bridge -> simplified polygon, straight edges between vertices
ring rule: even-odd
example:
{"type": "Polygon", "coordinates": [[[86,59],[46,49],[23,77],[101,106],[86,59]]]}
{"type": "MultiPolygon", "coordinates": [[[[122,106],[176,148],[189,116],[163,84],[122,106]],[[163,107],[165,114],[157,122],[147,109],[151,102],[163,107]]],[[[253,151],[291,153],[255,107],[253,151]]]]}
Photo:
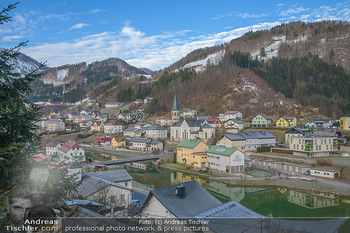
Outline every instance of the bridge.
{"type": "Polygon", "coordinates": [[[121,159],[115,160],[110,160],[97,163],[93,163],[96,165],[106,165],[104,166],[112,165],[116,165],[120,164],[136,162],[152,160],[156,160],[162,157],[167,157],[173,154],[163,153],[165,154],[153,155],[154,154],[143,156],[139,156],[128,158],[121,159]]]}

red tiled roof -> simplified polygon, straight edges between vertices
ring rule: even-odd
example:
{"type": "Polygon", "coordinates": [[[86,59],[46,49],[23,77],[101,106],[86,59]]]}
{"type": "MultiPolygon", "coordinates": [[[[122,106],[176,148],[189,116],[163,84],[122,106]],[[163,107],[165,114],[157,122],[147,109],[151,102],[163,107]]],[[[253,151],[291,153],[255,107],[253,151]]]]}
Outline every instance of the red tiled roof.
{"type": "Polygon", "coordinates": [[[92,125],[95,126],[100,126],[102,123],[102,121],[94,121],[92,125]],[[95,123],[96,123],[96,124],[95,125],[95,123]]]}
{"type": "Polygon", "coordinates": [[[66,153],[72,148],[81,148],[81,146],[75,143],[71,142],[66,142],[66,143],[62,145],[59,149],[60,150],[66,153]]]}
{"type": "Polygon", "coordinates": [[[155,119],[158,119],[156,120],[161,119],[170,119],[170,117],[166,116],[161,116],[155,119]]]}
{"type": "Polygon", "coordinates": [[[42,154],[36,154],[38,155],[33,155],[32,158],[34,160],[37,162],[41,162],[47,159],[47,157],[46,157],[42,154]]]}
{"type": "Polygon", "coordinates": [[[113,136],[114,139],[118,142],[120,142],[124,140],[123,136],[113,136]]]}

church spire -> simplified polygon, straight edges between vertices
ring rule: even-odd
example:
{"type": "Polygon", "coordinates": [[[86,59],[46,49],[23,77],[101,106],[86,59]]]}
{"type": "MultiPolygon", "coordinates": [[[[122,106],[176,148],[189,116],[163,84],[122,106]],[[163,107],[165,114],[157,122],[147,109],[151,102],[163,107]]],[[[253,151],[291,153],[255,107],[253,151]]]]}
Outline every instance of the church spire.
{"type": "Polygon", "coordinates": [[[172,107],[172,111],[180,111],[178,104],[176,93],[175,93],[172,107]]]}

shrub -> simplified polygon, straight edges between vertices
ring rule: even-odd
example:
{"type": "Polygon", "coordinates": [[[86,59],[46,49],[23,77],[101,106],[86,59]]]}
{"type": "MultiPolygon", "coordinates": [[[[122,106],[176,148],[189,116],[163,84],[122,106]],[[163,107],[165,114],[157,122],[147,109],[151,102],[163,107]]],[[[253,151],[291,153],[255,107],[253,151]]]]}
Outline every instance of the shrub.
{"type": "Polygon", "coordinates": [[[318,158],[317,160],[316,158],[316,165],[319,166],[333,166],[333,164],[331,160],[331,159],[318,158]]]}
{"type": "Polygon", "coordinates": [[[260,152],[258,153],[263,152],[270,152],[270,147],[262,146],[263,147],[258,147],[257,150],[257,152],[260,152]]]}

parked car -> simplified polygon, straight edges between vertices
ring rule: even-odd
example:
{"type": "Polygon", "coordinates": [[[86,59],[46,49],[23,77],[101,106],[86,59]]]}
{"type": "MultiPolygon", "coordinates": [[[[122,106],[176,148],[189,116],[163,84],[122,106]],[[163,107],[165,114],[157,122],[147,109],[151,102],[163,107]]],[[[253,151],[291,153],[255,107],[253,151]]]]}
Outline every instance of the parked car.
{"type": "Polygon", "coordinates": [[[306,175],[310,175],[310,170],[309,170],[304,173],[306,175]]]}

